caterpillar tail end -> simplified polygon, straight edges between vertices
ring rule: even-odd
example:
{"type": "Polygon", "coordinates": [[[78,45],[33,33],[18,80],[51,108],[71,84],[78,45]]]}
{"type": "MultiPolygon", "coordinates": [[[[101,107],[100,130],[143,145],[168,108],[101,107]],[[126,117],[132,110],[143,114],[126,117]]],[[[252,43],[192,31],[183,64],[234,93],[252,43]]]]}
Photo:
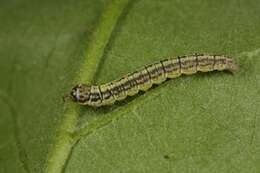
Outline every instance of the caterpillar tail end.
{"type": "Polygon", "coordinates": [[[237,63],[235,63],[233,59],[230,59],[227,64],[228,68],[227,69],[230,73],[231,71],[232,76],[233,75],[239,70],[239,67],[237,63]]]}

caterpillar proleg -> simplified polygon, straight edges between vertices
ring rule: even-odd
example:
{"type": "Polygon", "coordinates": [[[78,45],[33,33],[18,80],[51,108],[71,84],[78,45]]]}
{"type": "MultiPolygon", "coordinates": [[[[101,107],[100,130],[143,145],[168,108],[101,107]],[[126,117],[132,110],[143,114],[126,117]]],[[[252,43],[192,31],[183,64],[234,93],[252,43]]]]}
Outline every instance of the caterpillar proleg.
{"type": "Polygon", "coordinates": [[[117,80],[107,83],[99,85],[79,84],[72,88],[69,97],[74,101],[82,105],[86,105],[96,107],[113,104],[115,101],[119,101],[124,99],[128,96],[132,96],[136,94],[140,91],[145,91],[152,87],[153,84],[159,84],[163,82],[168,78],[175,78],[181,76],[182,74],[186,75],[190,75],[199,72],[208,72],[216,70],[221,71],[225,70],[229,71],[233,73],[238,69],[238,67],[232,58],[222,55],[195,54],[193,55],[183,56],[175,58],[171,58],[162,60],[153,64],[147,65],[140,69],[134,72],[128,74],[117,80]]]}

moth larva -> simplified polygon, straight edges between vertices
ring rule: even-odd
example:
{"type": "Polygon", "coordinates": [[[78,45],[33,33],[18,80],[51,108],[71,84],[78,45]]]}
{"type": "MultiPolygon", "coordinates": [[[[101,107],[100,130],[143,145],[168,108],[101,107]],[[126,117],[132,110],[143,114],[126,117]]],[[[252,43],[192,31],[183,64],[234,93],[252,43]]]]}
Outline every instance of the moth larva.
{"type": "Polygon", "coordinates": [[[117,101],[125,99],[127,96],[131,96],[137,94],[140,90],[145,91],[152,87],[153,84],[159,84],[163,82],[168,78],[175,78],[183,74],[188,75],[194,74],[199,71],[202,72],[207,72],[215,70],[221,71],[223,70],[227,70],[233,73],[237,70],[237,66],[232,58],[226,56],[218,55],[196,54],[174,58],[165,59],[153,64],[148,65],[137,71],[130,73],[126,75],[120,79],[107,83],[100,85],[96,85],[80,84],[75,86],[70,92],[69,97],[74,101],[82,105],[87,105],[97,107],[106,105],[110,105],[117,101]]]}

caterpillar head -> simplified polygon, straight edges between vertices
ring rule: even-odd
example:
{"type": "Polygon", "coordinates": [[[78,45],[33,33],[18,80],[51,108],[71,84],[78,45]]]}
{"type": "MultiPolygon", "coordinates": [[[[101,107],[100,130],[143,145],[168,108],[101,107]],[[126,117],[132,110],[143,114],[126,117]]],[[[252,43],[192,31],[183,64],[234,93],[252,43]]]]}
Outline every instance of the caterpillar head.
{"type": "Polygon", "coordinates": [[[72,100],[81,104],[87,104],[90,99],[91,87],[90,85],[84,84],[79,84],[72,88],[72,89],[69,95],[69,96],[72,100]]]}

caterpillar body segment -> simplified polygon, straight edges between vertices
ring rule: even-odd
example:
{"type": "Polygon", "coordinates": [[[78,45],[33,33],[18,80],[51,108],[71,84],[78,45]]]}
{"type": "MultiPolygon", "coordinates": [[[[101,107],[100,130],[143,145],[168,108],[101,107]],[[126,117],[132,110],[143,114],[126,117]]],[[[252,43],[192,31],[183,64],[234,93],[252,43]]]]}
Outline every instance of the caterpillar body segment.
{"type": "Polygon", "coordinates": [[[232,58],[226,56],[220,55],[195,54],[193,55],[185,56],[174,58],[165,59],[153,64],[144,66],[143,68],[132,73],[126,75],[120,79],[107,83],[99,85],[94,85],[80,84],[75,86],[71,91],[69,97],[74,101],[82,105],[86,105],[96,107],[113,104],[115,101],[119,101],[124,99],[128,96],[132,96],[138,93],[140,90],[145,91],[152,87],[153,84],[159,84],[163,82],[168,78],[174,78],[178,77],[183,74],[188,75],[194,74],[198,72],[209,72],[215,70],[221,71],[225,70],[229,71],[233,73],[237,70],[237,66],[232,58]]]}

